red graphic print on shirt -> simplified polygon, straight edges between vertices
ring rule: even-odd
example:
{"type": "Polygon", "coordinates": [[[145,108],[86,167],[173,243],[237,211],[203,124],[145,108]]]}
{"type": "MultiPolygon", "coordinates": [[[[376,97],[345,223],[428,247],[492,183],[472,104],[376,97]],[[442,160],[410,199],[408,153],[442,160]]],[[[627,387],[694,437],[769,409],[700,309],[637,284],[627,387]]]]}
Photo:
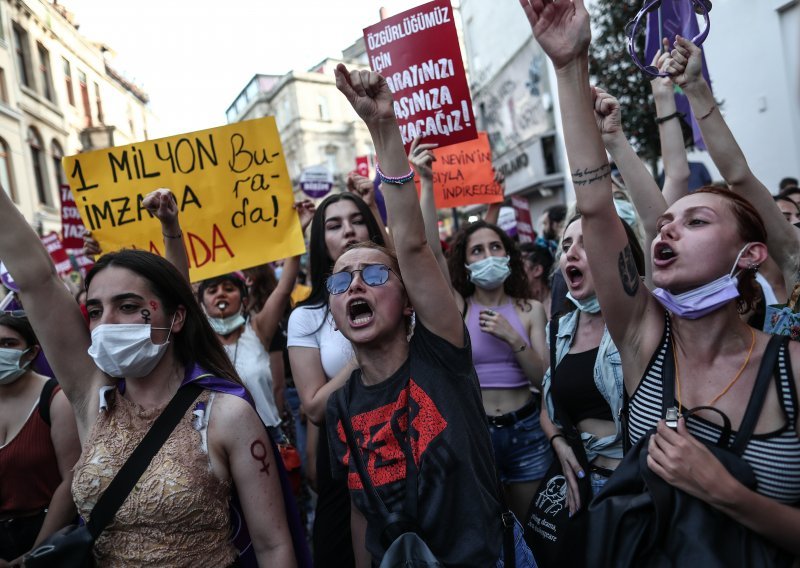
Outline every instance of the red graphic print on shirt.
{"type": "MultiPolygon", "coordinates": [[[[388,404],[376,409],[351,417],[351,422],[355,437],[365,459],[367,471],[374,486],[377,487],[405,479],[406,473],[405,456],[392,428],[392,420],[396,421],[402,434],[408,433],[415,462],[418,468],[421,461],[421,457],[431,442],[447,427],[447,423],[432,400],[411,378],[408,387],[401,391],[396,402],[388,404]],[[408,426],[406,409],[407,405],[412,418],[410,433],[408,426]]],[[[354,490],[362,490],[363,486],[357,472],[351,471],[348,477],[348,486],[354,490]]],[[[337,426],[337,432],[340,440],[346,445],[346,437],[340,420],[337,426]]],[[[341,460],[344,465],[349,466],[350,452],[349,447],[341,460]]]]}

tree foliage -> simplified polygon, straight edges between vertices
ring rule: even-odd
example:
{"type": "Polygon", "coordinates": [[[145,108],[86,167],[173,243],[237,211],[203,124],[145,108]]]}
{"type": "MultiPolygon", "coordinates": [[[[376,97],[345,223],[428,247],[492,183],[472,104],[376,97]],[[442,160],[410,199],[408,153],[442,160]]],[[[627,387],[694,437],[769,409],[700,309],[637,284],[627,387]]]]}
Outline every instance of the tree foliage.
{"type": "MultiPolygon", "coordinates": [[[[660,146],[657,126],[655,122],[655,108],[648,76],[636,66],[629,55],[627,47],[626,24],[635,17],[642,6],[643,0],[595,0],[590,9],[592,18],[593,36],[590,52],[590,73],[594,84],[604,89],[618,99],[621,104],[623,128],[632,146],[643,159],[654,165],[660,156],[660,146]]],[[[643,21],[635,44],[640,58],[644,59],[645,26],[643,21]]]]}

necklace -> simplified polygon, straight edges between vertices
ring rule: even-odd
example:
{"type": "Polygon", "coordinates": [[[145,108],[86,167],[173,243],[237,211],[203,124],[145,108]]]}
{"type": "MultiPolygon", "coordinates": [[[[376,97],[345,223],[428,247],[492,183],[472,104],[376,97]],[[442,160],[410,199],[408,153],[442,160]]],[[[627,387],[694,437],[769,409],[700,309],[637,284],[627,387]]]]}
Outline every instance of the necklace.
{"type": "MultiPolygon", "coordinates": [[[[740,378],[750,361],[754,348],[756,340],[754,329],[750,327],[751,335],[751,344],[747,355],[743,364],[731,381],[725,386],[723,390],[708,402],[705,406],[712,406],[732,388],[740,378]]],[[[677,352],[673,334],[670,338],[673,350],[673,357],[675,369],[675,378],[677,394],[679,416],[682,411],[682,402],[681,391],[680,374],[678,364],[677,352]]]]}

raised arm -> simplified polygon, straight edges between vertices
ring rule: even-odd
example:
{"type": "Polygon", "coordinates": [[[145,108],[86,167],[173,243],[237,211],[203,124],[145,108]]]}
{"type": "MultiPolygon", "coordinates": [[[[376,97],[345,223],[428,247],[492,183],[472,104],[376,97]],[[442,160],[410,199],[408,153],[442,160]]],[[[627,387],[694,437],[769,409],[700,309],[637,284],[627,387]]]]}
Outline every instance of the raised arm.
{"type": "Polygon", "coordinates": [[[683,89],[698,120],[703,137],[712,159],[730,188],[750,201],[762,217],[767,228],[769,253],[782,269],[788,290],[794,284],[800,268],[800,246],[798,230],[785,222],[768,189],[758,180],[750,169],[743,153],[721,114],[710,88],[703,77],[701,50],[689,40],[678,36],[673,50],[662,68],[672,75],[672,80],[683,89]]]}
{"type": "Polygon", "coordinates": [[[427,241],[435,256],[440,269],[446,280],[451,283],[449,271],[446,259],[442,250],[438,227],[438,218],[434,195],[433,172],[433,163],[436,159],[432,150],[439,145],[420,142],[420,138],[415,138],[411,146],[408,157],[410,162],[420,179],[420,206],[424,222],[427,241]]]}
{"type": "Polygon", "coordinates": [[[578,206],[581,212],[584,242],[597,293],[608,329],[617,345],[629,345],[635,350],[638,345],[637,331],[645,314],[650,296],[640,281],[624,229],[613,205],[610,170],[602,140],[595,121],[593,101],[588,69],[588,47],[591,37],[589,15],[582,0],[559,0],[545,4],[540,0],[520,0],[537,40],[555,66],[565,142],[578,206]]]}
{"type": "MultiPolygon", "coordinates": [[[[486,213],[483,220],[496,226],[498,223],[500,211],[503,205],[502,201],[489,204],[486,213]]],[[[498,170],[495,170],[495,182],[499,184],[503,191],[503,197],[505,197],[505,179],[503,173],[498,170]]]]}
{"type": "MultiPolygon", "coordinates": [[[[674,86],[669,78],[658,77],[651,81],[651,85],[656,109],[656,121],[659,126],[659,134],[664,173],[663,197],[668,206],[687,194],[690,172],[681,125],[681,116],[676,107],[674,91],[674,86]]],[[[657,53],[654,58],[653,66],[660,69],[669,56],[668,41],[665,37],[663,43],[665,49],[657,53]]]]}
{"type": "Polygon", "coordinates": [[[621,127],[621,108],[617,99],[600,88],[595,88],[595,117],[602,134],[602,138],[606,148],[615,162],[624,180],[634,205],[642,221],[645,237],[644,247],[647,277],[649,285],[652,271],[651,266],[650,249],[657,230],[657,219],[667,210],[667,204],[656,182],[630,144],[621,127]]]}
{"type": "MultiPolygon", "coordinates": [[[[295,256],[284,260],[283,271],[276,287],[265,302],[260,311],[253,316],[253,322],[254,328],[263,345],[267,349],[290,300],[296,281],[300,266],[300,256],[295,256]]],[[[295,203],[293,207],[298,213],[303,233],[314,218],[315,205],[309,200],[304,200],[295,203]]]]}
{"type": "Polygon", "coordinates": [[[142,204],[146,209],[160,221],[165,250],[165,258],[185,277],[186,281],[190,282],[188,255],[184,244],[182,232],[178,217],[178,209],[175,196],[169,189],[161,188],[150,193],[143,199],[142,204]]]}
{"type": "MultiPolygon", "coordinates": [[[[465,345],[464,325],[450,290],[450,286],[438,268],[435,256],[427,243],[424,224],[413,179],[400,185],[382,184],[384,194],[391,221],[395,247],[408,296],[415,310],[416,316],[430,331],[457,346],[465,345]]],[[[396,177],[405,176],[410,168],[394,112],[392,94],[384,78],[371,71],[349,71],[340,63],[335,72],[337,86],[367,125],[375,147],[381,169],[386,176],[396,177]]]]}
{"type": "Polygon", "coordinates": [[[78,421],[84,430],[88,427],[90,411],[88,400],[106,380],[87,352],[91,342],[89,331],[77,303],[57,274],[49,255],[36,234],[13,204],[5,191],[0,191],[0,256],[20,289],[20,296],[27,315],[32,325],[64,392],[74,407],[78,421]]]}

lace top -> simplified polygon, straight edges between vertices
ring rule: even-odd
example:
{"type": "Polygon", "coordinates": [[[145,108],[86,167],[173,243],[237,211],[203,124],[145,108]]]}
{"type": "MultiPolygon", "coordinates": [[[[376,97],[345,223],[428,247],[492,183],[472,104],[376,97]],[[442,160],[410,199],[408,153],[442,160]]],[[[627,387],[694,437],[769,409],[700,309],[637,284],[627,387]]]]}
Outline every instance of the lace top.
{"type": "MultiPolygon", "coordinates": [[[[236,551],[229,542],[230,521],[229,506],[231,483],[220,481],[212,472],[205,444],[205,435],[214,395],[205,390],[171,434],[94,546],[95,559],[98,566],[139,568],[147,564],[162,568],[192,566],[228,566],[236,559],[236,551]]],[[[89,519],[95,503],[164,408],[146,410],[121,396],[116,390],[105,387],[101,392],[101,411],[85,443],[81,457],[76,465],[72,489],[78,511],[84,519],[89,519]]]]}

